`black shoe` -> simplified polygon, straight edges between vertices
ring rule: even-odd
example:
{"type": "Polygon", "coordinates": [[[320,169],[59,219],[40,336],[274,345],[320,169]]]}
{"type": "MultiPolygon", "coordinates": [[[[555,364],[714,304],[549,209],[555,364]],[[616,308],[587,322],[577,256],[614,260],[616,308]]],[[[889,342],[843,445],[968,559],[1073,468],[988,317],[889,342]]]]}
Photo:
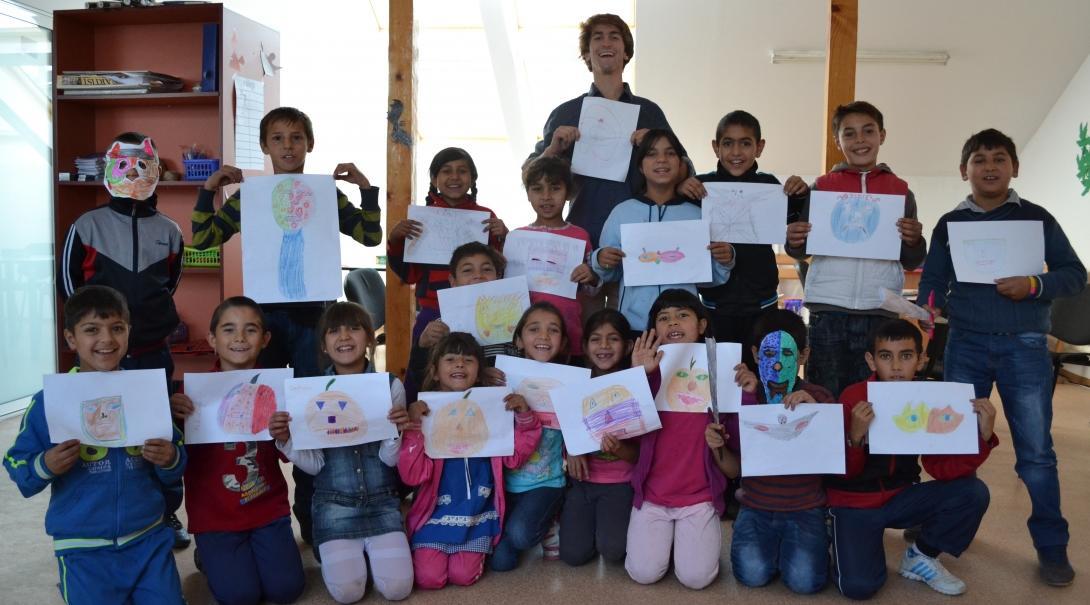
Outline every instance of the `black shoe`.
{"type": "Polygon", "coordinates": [[[185,549],[190,545],[191,541],[190,535],[175,514],[170,514],[164,517],[164,523],[174,531],[174,540],[173,549],[185,549]]]}
{"type": "Polygon", "coordinates": [[[1075,572],[1068,559],[1065,547],[1050,547],[1050,548],[1038,550],[1039,572],[1041,579],[1050,586],[1061,587],[1069,586],[1073,583],[1075,572]]]}

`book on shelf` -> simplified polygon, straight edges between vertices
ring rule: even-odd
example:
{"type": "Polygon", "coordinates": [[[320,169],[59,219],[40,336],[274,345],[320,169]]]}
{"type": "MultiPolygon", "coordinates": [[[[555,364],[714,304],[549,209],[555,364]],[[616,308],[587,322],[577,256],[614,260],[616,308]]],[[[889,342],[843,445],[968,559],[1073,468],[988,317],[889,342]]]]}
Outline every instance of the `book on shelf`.
{"type": "Polygon", "coordinates": [[[183,89],[183,80],[168,75],[149,71],[70,71],[57,75],[57,89],[65,94],[141,94],[149,92],[173,92],[183,89]]]}

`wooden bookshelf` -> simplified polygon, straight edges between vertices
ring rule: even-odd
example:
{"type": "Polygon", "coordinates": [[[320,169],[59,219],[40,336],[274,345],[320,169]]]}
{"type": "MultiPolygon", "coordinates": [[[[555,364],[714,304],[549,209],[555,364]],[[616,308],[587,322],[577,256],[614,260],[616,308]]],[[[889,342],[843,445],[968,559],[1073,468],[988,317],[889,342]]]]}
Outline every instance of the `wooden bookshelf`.
{"type": "MultiPolygon", "coordinates": [[[[164,169],[185,175],[180,150],[196,143],[226,164],[234,164],[234,104],[233,79],[236,75],[264,82],[266,111],[279,105],[279,75],[262,73],[260,51],[279,53],[279,33],[216,4],[54,11],[53,75],[76,70],[151,70],[183,79],[183,91],[166,93],[69,95],[53,90],[53,151],[55,172],[74,172],[74,158],[91,153],[102,153],[117,134],[126,131],[141,131],[155,139],[164,169]],[[194,91],[201,81],[204,24],[219,25],[218,91],[194,91]]],[[[224,296],[242,293],[238,237],[223,249],[221,268],[185,267],[175,300],[179,315],[188,328],[191,342],[204,339],[212,310],[224,296]]],[[[55,252],[58,264],[62,261],[64,240],[70,225],[80,214],[109,201],[102,181],[55,181],[54,185],[55,252]]],[[[157,208],[180,225],[187,246],[192,240],[190,216],[202,181],[159,181],[157,208]]],[[[177,380],[184,371],[205,371],[212,361],[203,349],[196,354],[175,356],[177,380]]],[[[61,337],[62,310],[58,308],[58,371],[64,371],[75,361],[61,337]]],[[[267,159],[264,171],[246,171],[247,176],[272,172],[267,159]]]]}

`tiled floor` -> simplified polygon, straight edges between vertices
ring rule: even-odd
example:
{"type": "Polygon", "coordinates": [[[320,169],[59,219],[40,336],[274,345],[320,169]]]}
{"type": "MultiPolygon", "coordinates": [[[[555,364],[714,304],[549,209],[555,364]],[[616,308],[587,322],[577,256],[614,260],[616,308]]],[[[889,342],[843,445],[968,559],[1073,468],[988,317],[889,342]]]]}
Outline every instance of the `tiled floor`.
{"type": "MultiPolygon", "coordinates": [[[[1090,584],[1090,443],[1090,388],[1062,384],[1056,392],[1054,434],[1059,457],[1065,514],[1071,525],[1071,559],[1079,575],[1074,586],[1064,589],[1047,588],[1037,580],[1035,556],[1024,524],[1030,506],[1024,489],[1013,472],[1013,452],[1003,419],[996,428],[1002,443],[979,473],[991,488],[991,506],[973,546],[959,559],[945,561],[949,569],[967,582],[969,590],[959,603],[1012,603],[1071,604],[1088,602],[1085,591],[1090,584]]],[[[488,572],[476,586],[415,593],[408,600],[417,603],[539,603],[552,602],[610,604],[684,602],[688,604],[731,602],[742,598],[748,603],[845,603],[833,586],[811,598],[795,597],[781,585],[751,590],[738,585],[729,572],[729,524],[724,525],[723,567],[719,579],[702,592],[686,590],[670,576],[655,586],[640,586],[628,579],[622,567],[595,564],[573,569],[560,562],[543,562],[539,551],[531,554],[518,570],[504,574],[488,572]]],[[[13,483],[4,478],[0,483],[0,604],[61,604],[56,588],[57,566],[41,524],[49,495],[43,493],[27,501],[20,497],[13,483]]],[[[923,585],[898,578],[895,570],[904,546],[898,531],[886,535],[887,564],[892,576],[876,600],[889,603],[945,603],[949,600],[923,585]]],[[[212,603],[204,577],[193,569],[192,548],[177,554],[185,594],[192,605],[212,603]]],[[[307,549],[303,552],[309,583],[300,604],[335,603],[325,591],[318,566],[307,549]]],[[[7,449],[18,429],[18,416],[0,420],[0,448],[7,449]]],[[[382,597],[370,591],[363,602],[380,602],[382,597]]]]}

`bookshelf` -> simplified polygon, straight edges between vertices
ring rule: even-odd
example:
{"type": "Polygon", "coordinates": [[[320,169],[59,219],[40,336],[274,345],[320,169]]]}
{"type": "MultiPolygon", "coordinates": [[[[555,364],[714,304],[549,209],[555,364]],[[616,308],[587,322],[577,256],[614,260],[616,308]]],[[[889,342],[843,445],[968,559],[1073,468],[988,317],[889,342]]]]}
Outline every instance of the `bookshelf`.
{"type": "MultiPolygon", "coordinates": [[[[264,81],[265,111],[279,106],[279,75],[263,73],[260,51],[280,53],[279,33],[216,4],[54,11],[53,75],[75,70],[150,70],[175,76],[186,82],[182,91],[167,93],[69,95],[53,90],[53,158],[56,172],[72,171],[76,156],[104,151],[115,135],[125,131],[140,131],[155,139],[164,169],[185,174],[180,151],[195,142],[223,163],[234,164],[234,75],[264,81]],[[202,75],[203,25],[218,24],[217,91],[194,91],[202,75]]],[[[188,327],[190,344],[175,346],[176,381],[186,371],[205,371],[212,362],[206,348],[193,341],[204,341],[211,312],[224,297],[241,293],[240,238],[236,237],[223,248],[221,268],[185,267],[174,299],[181,319],[188,327]]],[[[81,213],[108,202],[108,195],[101,182],[54,181],[54,246],[58,266],[62,259],[65,236],[70,225],[81,213]]],[[[180,225],[186,244],[192,241],[190,216],[201,181],[161,181],[157,187],[158,209],[180,225]]],[[[75,362],[62,339],[63,309],[58,308],[58,370],[64,371],[75,362]]],[[[267,159],[264,171],[246,170],[247,176],[272,172],[267,159]]]]}

